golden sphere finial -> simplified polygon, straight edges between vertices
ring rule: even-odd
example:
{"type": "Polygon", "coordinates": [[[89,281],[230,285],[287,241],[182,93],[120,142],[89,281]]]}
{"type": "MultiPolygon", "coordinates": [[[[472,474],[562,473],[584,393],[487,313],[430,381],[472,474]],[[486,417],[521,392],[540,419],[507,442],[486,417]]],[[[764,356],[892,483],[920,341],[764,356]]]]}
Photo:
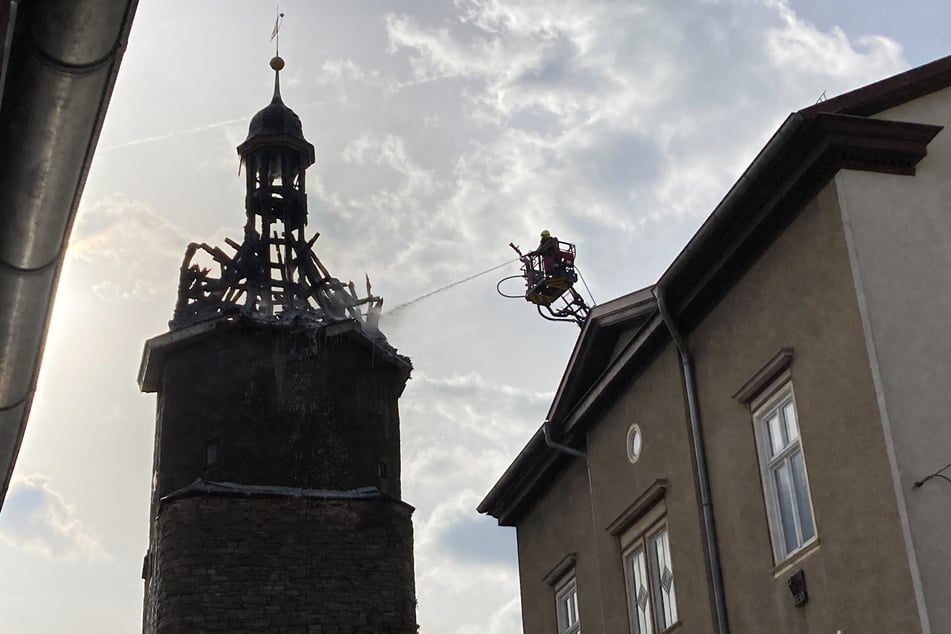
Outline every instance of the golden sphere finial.
{"type": "Polygon", "coordinates": [[[279,71],[283,69],[285,65],[285,61],[279,56],[274,56],[270,61],[270,66],[274,71],[279,71]]]}

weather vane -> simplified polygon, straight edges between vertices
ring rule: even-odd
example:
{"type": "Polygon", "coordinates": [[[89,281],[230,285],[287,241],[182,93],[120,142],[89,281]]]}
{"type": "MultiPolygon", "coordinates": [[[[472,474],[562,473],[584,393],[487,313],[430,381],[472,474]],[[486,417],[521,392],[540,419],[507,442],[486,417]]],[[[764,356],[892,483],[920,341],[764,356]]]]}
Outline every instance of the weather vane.
{"type": "Polygon", "coordinates": [[[285,13],[279,11],[279,6],[276,6],[276,16],[270,39],[275,42],[275,56],[279,56],[279,30],[285,13]]]}

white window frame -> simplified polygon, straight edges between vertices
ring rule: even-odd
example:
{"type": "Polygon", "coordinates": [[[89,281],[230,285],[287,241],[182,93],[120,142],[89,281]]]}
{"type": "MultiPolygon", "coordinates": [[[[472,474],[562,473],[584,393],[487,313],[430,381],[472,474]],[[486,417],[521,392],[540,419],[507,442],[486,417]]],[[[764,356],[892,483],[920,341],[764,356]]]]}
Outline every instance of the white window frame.
{"type": "Polygon", "coordinates": [[[630,626],[632,634],[658,634],[666,631],[679,622],[679,614],[677,606],[668,524],[662,520],[640,535],[627,546],[623,553],[623,562],[630,626]],[[662,586],[662,568],[669,573],[669,589],[662,586]]]}
{"type": "Polygon", "coordinates": [[[558,587],[556,591],[557,634],[581,634],[581,622],[578,604],[578,595],[576,578],[570,574],[558,587]]]}
{"type": "Polygon", "coordinates": [[[760,467],[761,479],[773,550],[774,561],[777,565],[787,560],[817,541],[818,535],[802,441],[798,410],[792,384],[788,381],[779,385],[753,409],[753,420],[760,467]],[[792,514],[791,519],[795,533],[792,547],[788,546],[776,475],[783,467],[789,475],[788,498],[792,514]],[[811,530],[805,524],[801,511],[803,502],[797,494],[793,465],[797,457],[802,461],[802,482],[811,530]],[[777,417],[780,445],[775,454],[769,425],[775,413],[777,417]],[[787,406],[791,406],[797,438],[791,440],[787,406]]]}

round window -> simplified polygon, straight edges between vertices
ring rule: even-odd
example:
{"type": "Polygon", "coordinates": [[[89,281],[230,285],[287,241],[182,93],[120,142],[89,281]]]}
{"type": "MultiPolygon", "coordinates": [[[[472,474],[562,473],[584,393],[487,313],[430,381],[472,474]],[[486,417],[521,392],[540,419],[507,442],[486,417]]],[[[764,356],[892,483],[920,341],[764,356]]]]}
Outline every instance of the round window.
{"type": "Polygon", "coordinates": [[[629,460],[632,464],[637,462],[641,454],[643,441],[641,430],[637,424],[632,424],[629,428],[627,434],[627,455],[629,460]]]}

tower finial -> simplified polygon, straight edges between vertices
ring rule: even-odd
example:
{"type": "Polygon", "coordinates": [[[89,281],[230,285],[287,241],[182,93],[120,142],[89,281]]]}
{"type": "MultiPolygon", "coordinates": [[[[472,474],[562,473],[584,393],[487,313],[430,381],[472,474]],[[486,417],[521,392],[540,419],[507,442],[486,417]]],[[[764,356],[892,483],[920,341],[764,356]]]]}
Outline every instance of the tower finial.
{"type": "Polygon", "coordinates": [[[279,7],[276,5],[276,15],[274,27],[272,28],[271,40],[275,41],[275,55],[270,61],[270,66],[275,72],[275,87],[272,102],[281,102],[279,78],[279,73],[284,67],[285,63],[279,54],[279,31],[285,13],[279,11],[279,7]]]}
{"type": "Polygon", "coordinates": [[[285,65],[284,59],[277,55],[270,60],[270,66],[275,72],[275,84],[272,102],[282,102],[280,91],[279,74],[285,65]]]}

